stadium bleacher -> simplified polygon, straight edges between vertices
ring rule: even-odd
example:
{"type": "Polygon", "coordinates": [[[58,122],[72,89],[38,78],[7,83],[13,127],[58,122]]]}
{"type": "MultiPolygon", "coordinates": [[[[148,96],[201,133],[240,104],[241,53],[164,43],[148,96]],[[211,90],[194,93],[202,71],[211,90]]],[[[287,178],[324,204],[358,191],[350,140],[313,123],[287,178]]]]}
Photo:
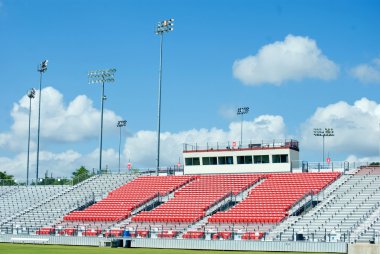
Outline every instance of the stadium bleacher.
{"type": "Polygon", "coordinates": [[[380,176],[376,173],[380,171],[365,167],[356,174],[344,176],[344,183],[327,197],[325,197],[321,203],[313,209],[297,218],[289,227],[277,233],[276,239],[292,240],[294,236],[294,232],[302,233],[309,241],[329,241],[329,237],[333,234],[341,241],[346,242],[354,242],[361,238],[364,241],[368,242],[369,238],[373,240],[373,230],[370,230],[371,226],[363,227],[365,225],[371,225],[375,227],[374,221],[378,220],[378,216],[380,209],[380,176]]]}
{"type": "MultiPolygon", "coordinates": [[[[212,240],[236,239],[237,234],[243,240],[260,240],[264,238],[286,241],[294,240],[294,233],[301,233],[310,241],[329,241],[329,232],[338,232],[339,241],[354,242],[367,242],[373,239],[375,231],[379,230],[380,198],[380,168],[363,167],[353,175],[342,175],[336,172],[322,173],[231,174],[172,176],[155,176],[99,175],[73,186],[23,186],[0,188],[0,205],[2,209],[2,228],[25,228],[40,235],[77,235],[91,237],[102,235],[106,237],[121,237],[128,230],[131,237],[181,238],[186,239],[203,239],[208,237],[212,240]],[[94,200],[95,195],[98,201],[92,205],[88,203],[89,199],[94,200]],[[86,203],[88,207],[82,210],[86,203]]],[[[25,229],[17,233],[26,233],[25,229]]]]}
{"type": "MultiPolygon", "coordinates": [[[[98,197],[102,197],[107,193],[135,177],[124,175],[119,175],[105,174],[103,175],[97,175],[90,178],[73,186],[18,186],[0,197],[1,217],[1,221],[0,225],[2,231],[7,231],[16,227],[23,231],[30,229],[30,231],[43,227],[47,228],[52,227],[62,220],[63,216],[71,211],[76,209],[98,197]]],[[[70,227],[70,225],[65,224],[64,227],[70,227]]]]}
{"type": "Polygon", "coordinates": [[[193,223],[199,220],[205,216],[207,210],[222,200],[239,193],[259,180],[261,175],[221,175],[197,176],[195,180],[183,188],[175,193],[174,197],[154,210],[147,212],[142,212],[138,215],[133,217],[131,221],[138,222],[160,222],[183,223],[193,223]]]}
{"type": "MultiPolygon", "coordinates": [[[[113,191],[104,199],[82,211],[75,211],[63,217],[65,222],[76,221],[81,223],[101,221],[108,222],[103,230],[111,227],[115,230],[128,228],[134,236],[146,237],[150,231],[154,230],[158,231],[158,237],[167,238],[178,236],[191,238],[195,235],[200,236],[196,232],[207,230],[214,231],[213,239],[224,239],[231,238],[233,233],[240,231],[245,232],[244,239],[259,239],[275,225],[283,220],[287,215],[287,211],[298,201],[308,195],[315,194],[338,177],[340,173],[296,174],[283,173],[285,174],[228,174],[193,176],[146,176],[138,178],[113,191]],[[142,211],[133,216],[131,211],[142,206],[159,195],[164,196],[173,193],[172,197],[151,211],[142,211]],[[223,205],[227,205],[229,201],[236,200],[236,196],[245,191],[249,195],[240,201],[230,204],[227,211],[218,211],[223,205]],[[185,231],[194,232],[189,234],[185,231]]],[[[106,233],[113,235],[109,229],[106,233]]]]}
{"type": "Polygon", "coordinates": [[[323,188],[335,180],[339,175],[339,173],[321,173],[317,174],[313,173],[307,174],[278,174],[268,175],[266,180],[261,184],[252,190],[246,199],[226,212],[219,212],[207,220],[210,222],[248,223],[277,223],[283,220],[288,215],[287,212],[296,202],[308,194],[316,194],[323,188]]]}
{"type": "Polygon", "coordinates": [[[63,217],[65,221],[109,221],[116,222],[128,218],[133,210],[153,199],[159,196],[164,196],[192,180],[192,177],[186,176],[180,176],[176,177],[172,176],[154,176],[152,177],[142,176],[124,185],[117,189],[110,192],[107,197],[82,211],[75,211],[63,217]]]}
{"type": "Polygon", "coordinates": [[[14,187],[1,187],[6,189],[1,192],[3,193],[0,197],[0,226],[12,221],[13,220],[24,213],[25,211],[29,211],[32,207],[37,207],[35,206],[41,205],[52,196],[57,195],[68,188],[65,186],[16,186],[14,187]]]}

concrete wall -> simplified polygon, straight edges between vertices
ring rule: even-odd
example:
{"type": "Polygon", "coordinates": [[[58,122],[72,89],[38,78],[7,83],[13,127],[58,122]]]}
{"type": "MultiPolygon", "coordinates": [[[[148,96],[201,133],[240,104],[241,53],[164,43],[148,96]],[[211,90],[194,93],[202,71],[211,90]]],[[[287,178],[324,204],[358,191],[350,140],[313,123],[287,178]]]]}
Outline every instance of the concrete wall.
{"type": "MultiPolygon", "coordinates": [[[[131,247],[148,248],[177,249],[221,250],[252,251],[276,251],[309,252],[342,253],[347,253],[347,243],[330,243],[294,242],[280,242],[258,241],[244,241],[222,240],[218,241],[174,239],[131,239],[131,247]]],[[[19,243],[23,243],[19,239],[26,239],[24,243],[33,243],[33,239],[48,239],[48,241],[40,242],[42,244],[69,245],[98,246],[106,246],[105,242],[110,243],[113,239],[97,237],[81,237],[59,236],[49,236],[15,235],[6,234],[4,235],[0,235],[0,242],[19,243]]],[[[349,254],[380,254],[379,245],[361,244],[349,245],[349,254]]],[[[124,239],[123,247],[127,244],[128,239],[124,239]]]]}
{"type": "Polygon", "coordinates": [[[254,241],[240,241],[226,240],[222,241],[192,240],[156,239],[133,239],[131,243],[131,247],[152,248],[162,248],[185,249],[214,250],[225,250],[248,251],[277,251],[310,252],[340,253],[347,253],[347,243],[323,243],[301,242],[276,242],[254,241]]]}
{"type": "Polygon", "coordinates": [[[348,254],[380,254],[380,245],[378,244],[372,244],[361,243],[357,244],[352,244],[348,245],[348,254]]]}
{"type": "Polygon", "coordinates": [[[0,235],[0,242],[19,243],[39,243],[38,239],[48,239],[48,241],[39,242],[42,244],[69,245],[84,246],[100,246],[101,242],[108,239],[96,237],[80,237],[60,236],[32,235],[16,235],[7,234],[3,235],[0,235]],[[34,242],[33,239],[37,239],[34,242]]]}

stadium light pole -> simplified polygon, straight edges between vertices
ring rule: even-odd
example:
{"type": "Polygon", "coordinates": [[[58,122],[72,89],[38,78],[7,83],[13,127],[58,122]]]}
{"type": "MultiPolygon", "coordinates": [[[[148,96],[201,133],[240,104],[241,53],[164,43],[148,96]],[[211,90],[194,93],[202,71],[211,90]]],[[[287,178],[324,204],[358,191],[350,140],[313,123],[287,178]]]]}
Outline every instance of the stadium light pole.
{"type": "Polygon", "coordinates": [[[88,74],[88,83],[91,84],[96,84],[100,83],[102,85],[101,104],[101,112],[100,131],[99,152],[99,171],[101,171],[102,167],[102,149],[103,129],[103,121],[104,101],[108,98],[104,95],[104,91],[105,83],[111,83],[115,81],[114,78],[114,74],[116,71],[116,69],[109,69],[107,70],[102,70],[90,71],[88,74]]]}
{"type": "Polygon", "coordinates": [[[241,134],[240,143],[240,147],[242,146],[243,138],[243,118],[244,114],[248,114],[249,110],[249,107],[239,107],[237,111],[237,115],[241,115],[241,134]]]}
{"type": "Polygon", "coordinates": [[[41,101],[42,79],[42,75],[47,69],[48,60],[44,60],[37,68],[37,71],[40,72],[39,94],[39,102],[38,117],[38,121],[37,140],[37,151],[36,170],[36,181],[38,180],[39,174],[39,156],[40,138],[40,125],[41,119],[40,121],[41,115],[41,101]]]}
{"type": "Polygon", "coordinates": [[[117,126],[118,127],[120,131],[119,140],[119,153],[118,168],[120,174],[120,161],[121,145],[121,128],[126,126],[127,122],[126,120],[120,120],[122,121],[118,121],[117,126]]]}
{"type": "Polygon", "coordinates": [[[323,139],[323,149],[322,151],[323,155],[323,159],[322,161],[324,164],[325,160],[325,137],[330,136],[334,136],[334,132],[333,128],[326,128],[323,130],[320,128],[314,128],[314,136],[321,136],[323,139]]]}
{"type": "Polygon", "coordinates": [[[28,138],[27,155],[27,178],[26,184],[28,187],[29,183],[29,168],[30,150],[30,141],[31,123],[31,102],[34,97],[35,99],[35,89],[33,88],[28,91],[27,95],[29,98],[29,112],[28,129],[28,138]]]}
{"type": "Polygon", "coordinates": [[[163,36],[165,32],[169,32],[174,30],[173,25],[174,19],[169,19],[158,23],[157,26],[156,30],[156,34],[160,36],[160,56],[159,73],[159,77],[158,98],[158,118],[157,149],[157,158],[156,175],[158,175],[160,164],[160,134],[161,112],[161,102],[162,80],[162,75],[163,43],[163,36]]]}

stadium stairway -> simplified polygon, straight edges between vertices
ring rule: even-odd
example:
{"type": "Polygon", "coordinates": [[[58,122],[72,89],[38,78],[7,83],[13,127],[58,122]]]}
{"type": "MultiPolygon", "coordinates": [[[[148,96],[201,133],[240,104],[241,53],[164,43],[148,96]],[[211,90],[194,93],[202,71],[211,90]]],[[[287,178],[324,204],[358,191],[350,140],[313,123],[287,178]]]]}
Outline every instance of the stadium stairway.
{"type": "MultiPolygon", "coordinates": [[[[63,189],[56,193],[52,193],[40,202],[36,202],[9,219],[7,222],[2,224],[2,228],[19,228],[23,231],[40,228],[41,227],[51,227],[59,222],[65,214],[91,202],[98,198],[103,198],[104,195],[110,191],[129,181],[136,177],[122,174],[105,174],[94,176],[71,187],[63,186],[57,186],[63,189]]],[[[53,186],[41,186],[41,190],[50,189],[53,186]]],[[[36,195],[41,195],[40,193],[36,193],[36,195]]],[[[26,188],[34,188],[30,186],[26,188]]]]}
{"type": "MultiPolygon", "coordinates": [[[[379,176],[365,175],[355,175],[353,176],[344,176],[348,179],[328,197],[312,210],[300,217],[298,221],[281,233],[281,238],[291,240],[293,237],[293,233],[303,233],[309,240],[320,241],[328,241],[328,237],[333,231],[341,235],[338,240],[348,242],[354,239],[351,234],[375,212],[379,206],[380,194],[380,187],[379,176]]],[[[279,235],[275,238],[278,239],[279,235]]]]}

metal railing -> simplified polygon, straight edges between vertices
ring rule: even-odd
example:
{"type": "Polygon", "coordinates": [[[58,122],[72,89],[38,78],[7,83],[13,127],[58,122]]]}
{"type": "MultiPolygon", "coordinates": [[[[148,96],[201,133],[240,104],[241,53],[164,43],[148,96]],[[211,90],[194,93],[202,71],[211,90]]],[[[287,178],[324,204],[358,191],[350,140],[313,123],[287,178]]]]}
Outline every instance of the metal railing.
{"type": "MultiPolygon", "coordinates": [[[[82,237],[125,238],[178,239],[209,240],[234,240],[282,242],[325,242],[329,243],[333,242],[348,243],[356,242],[349,231],[341,232],[322,230],[318,234],[305,231],[297,231],[293,230],[291,236],[284,237],[281,232],[278,238],[272,239],[268,239],[268,232],[255,231],[255,232],[240,229],[228,231],[222,230],[191,230],[183,237],[180,229],[166,229],[159,226],[151,226],[148,228],[123,228],[105,229],[98,225],[89,226],[79,225],[71,227],[54,226],[50,227],[24,227],[20,225],[0,226],[1,235],[26,236],[48,236],[71,237],[82,237]]],[[[374,231],[370,242],[379,239],[379,233],[374,231]]]]}
{"type": "Polygon", "coordinates": [[[324,162],[312,162],[297,160],[291,162],[291,167],[292,171],[313,172],[345,172],[357,170],[363,167],[376,166],[377,166],[378,162],[359,162],[337,161],[331,161],[330,163],[324,162]]]}
{"type": "Polygon", "coordinates": [[[248,142],[233,141],[223,142],[209,142],[205,144],[197,144],[199,143],[191,144],[186,144],[188,143],[183,144],[183,152],[210,151],[226,150],[253,149],[257,149],[280,148],[290,148],[299,151],[299,141],[292,139],[274,139],[272,140],[251,140],[248,142]]]}

